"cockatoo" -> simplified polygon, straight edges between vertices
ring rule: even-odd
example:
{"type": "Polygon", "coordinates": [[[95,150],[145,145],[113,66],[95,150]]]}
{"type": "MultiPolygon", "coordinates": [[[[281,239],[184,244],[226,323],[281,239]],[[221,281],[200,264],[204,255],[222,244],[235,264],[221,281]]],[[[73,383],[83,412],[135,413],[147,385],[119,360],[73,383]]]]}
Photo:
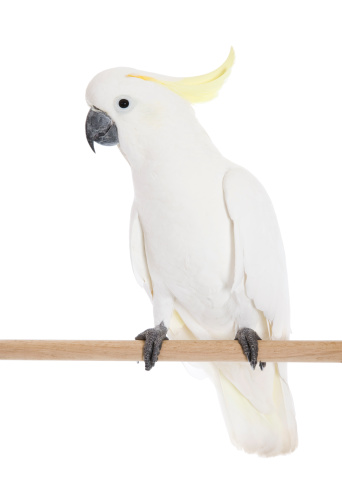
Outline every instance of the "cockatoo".
{"type": "Polygon", "coordinates": [[[215,97],[229,74],[234,61],[234,52],[231,48],[228,58],[217,70],[197,77],[177,78],[159,75],[124,67],[106,70],[94,77],[87,87],[86,100],[90,108],[86,122],[86,138],[94,151],[94,142],[105,145],[118,145],[131,167],[135,194],[130,223],[130,247],[132,266],[137,280],[150,296],[153,305],[154,325],[135,338],[145,340],[144,350],[145,368],[149,371],[155,364],[167,334],[173,339],[237,339],[251,366],[246,362],[227,362],[205,363],[205,369],[216,384],[230,438],[236,447],[265,457],[292,452],[297,447],[297,430],[292,398],[288,384],[285,364],[258,362],[258,339],[288,339],[290,332],[289,297],[286,266],[283,245],[273,206],[263,187],[252,174],[222,156],[196,118],[191,104],[210,100],[215,97]]]}

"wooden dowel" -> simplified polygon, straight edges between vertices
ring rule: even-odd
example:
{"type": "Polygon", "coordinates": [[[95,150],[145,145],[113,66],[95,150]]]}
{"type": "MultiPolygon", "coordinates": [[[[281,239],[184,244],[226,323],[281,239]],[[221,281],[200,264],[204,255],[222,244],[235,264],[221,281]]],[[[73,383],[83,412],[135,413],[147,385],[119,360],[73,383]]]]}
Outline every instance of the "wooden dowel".
{"type": "MultiPolygon", "coordinates": [[[[91,341],[65,340],[61,341],[51,340],[0,340],[0,360],[79,360],[114,361],[142,361],[144,341],[91,341]]],[[[267,362],[342,362],[342,341],[259,341],[259,354],[258,359],[267,362]]],[[[176,341],[170,340],[164,342],[159,357],[159,361],[246,361],[240,346],[237,341],[216,340],[176,341]]]]}

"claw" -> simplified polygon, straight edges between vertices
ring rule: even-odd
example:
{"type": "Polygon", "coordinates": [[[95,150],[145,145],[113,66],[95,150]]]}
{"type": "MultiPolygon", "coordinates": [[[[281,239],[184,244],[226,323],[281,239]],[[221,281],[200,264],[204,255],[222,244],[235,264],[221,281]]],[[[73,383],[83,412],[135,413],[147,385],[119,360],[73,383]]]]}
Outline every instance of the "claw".
{"type": "Polygon", "coordinates": [[[145,370],[150,371],[155,364],[158,359],[159,354],[164,340],[170,340],[166,337],[167,329],[162,321],[159,325],[152,329],[148,329],[143,332],[135,337],[136,340],[145,340],[144,351],[145,370]]]}
{"type": "MultiPolygon", "coordinates": [[[[258,348],[258,340],[262,340],[261,339],[258,334],[253,330],[249,328],[243,328],[238,331],[236,335],[235,340],[237,340],[241,346],[245,355],[253,370],[255,370],[257,364],[258,348]]],[[[259,366],[262,371],[267,364],[263,362],[259,362],[259,366]]]]}

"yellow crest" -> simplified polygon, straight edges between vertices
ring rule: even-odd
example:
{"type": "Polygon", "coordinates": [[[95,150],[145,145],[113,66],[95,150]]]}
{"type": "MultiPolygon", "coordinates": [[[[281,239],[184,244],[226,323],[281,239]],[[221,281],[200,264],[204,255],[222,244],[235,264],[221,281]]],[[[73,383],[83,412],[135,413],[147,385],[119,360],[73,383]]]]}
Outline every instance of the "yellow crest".
{"type": "Polygon", "coordinates": [[[208,101],[216,97],[225,80],[229,75],[234,62],[235,56],[233,48],[231,48],[230,52],[225,62],[217,69],[209,73],[200,76],[183,78],[173,81],[161,80],[151,77],[140,75],[129,74],[127,77],[133,77],[142,79],[147,81],[151,81],[165,86],[172,91],[176,93],[191,103],[195,103],[208,101]]]}

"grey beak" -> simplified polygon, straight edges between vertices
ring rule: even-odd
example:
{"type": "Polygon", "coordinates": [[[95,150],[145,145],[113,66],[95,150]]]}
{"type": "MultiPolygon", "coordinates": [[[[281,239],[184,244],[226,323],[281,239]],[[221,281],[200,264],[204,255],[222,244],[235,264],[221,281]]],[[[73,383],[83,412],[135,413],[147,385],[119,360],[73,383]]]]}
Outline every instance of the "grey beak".
{"type": "Polygon", "coordinates": [[[100,110],[90,109],[86,121],[86,134],[87,140],[91,148],[95,153],[94,142],[104,145],[109,146],[113,146],[118,144],[118,133],[117,128],[115,124],[109,116],[100,110]]]}

